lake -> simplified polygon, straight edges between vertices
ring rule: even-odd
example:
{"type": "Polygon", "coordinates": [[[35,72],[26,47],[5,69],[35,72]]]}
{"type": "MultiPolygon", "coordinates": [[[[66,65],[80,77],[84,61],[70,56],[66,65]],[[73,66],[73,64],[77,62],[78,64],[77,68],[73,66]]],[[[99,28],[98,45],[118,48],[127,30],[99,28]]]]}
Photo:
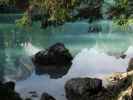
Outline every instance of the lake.
{"type": "MultiPolygon", "coordinates": [[[[92,33],[88,32],[88,28],[90,25],[86,20],[74,22],[68,22],[61,26],[55,27],[49,27],[46,29],[40,29],[40,22],[35,22],[32,27],[26,28],[20,28],[15,25],[14,20],[20,18],[21,14],[11,15],[0,15],[0,71],[1,81],[4,77],[5,80],[13,80],[17,82],[16,90],[24,97],[30,97],[29,91],[37,91],[38,95],[41,95],[42,92],[47,92],[49,93],[59,100],[65,100],[64,88],[63,88],[66,81],[71,78],[78,77],[97,77],[102,78],[106,75],[108,75],[114,72],[123,72],[127,70],[129,60],[133,55],[133,28],[131,24],[126,30],[118,26],[113,25],[111,21],[102,20],[96,23],[101,27],[102,31],[100,32],[92,33]],[[51,78],[46,72],[42,75],[37,75],[35,72],[35,67],[31,60],[31,57],[40,50],[45,49],[58,42],[64,43],[74,57],[72,65],[67,74],[57,79],[51,78]],[[127,54],[127,58],[123,59],[116,57],[123,53],[127,54]]],[[[38,100],[39,97],[33,97],[33,100],[38,100]]]]}

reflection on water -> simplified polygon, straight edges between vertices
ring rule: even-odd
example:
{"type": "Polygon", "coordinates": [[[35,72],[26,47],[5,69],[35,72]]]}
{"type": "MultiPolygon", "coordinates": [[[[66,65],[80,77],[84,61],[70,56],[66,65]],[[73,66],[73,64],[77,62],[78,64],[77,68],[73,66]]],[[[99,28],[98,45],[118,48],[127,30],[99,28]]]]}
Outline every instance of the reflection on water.
{"type": "Polygon", "coordinates": [[[62,77],[67,74],[69,70],[71,65],[68,65],[64,66],[44,66],[38,67],[40,66],[36,67],[35,72],[37,75],[44,75],[48,74],[50,77],[51,78],[57,79],[62,77]]]}
{"type": "MultiPolygon", "coordinates": [[[[22,96],[27,96],[29,91],[36,91],[41,94],[41,92],[47,92],[54,96],[59,100],[65,100],[64,93],[64,89],[63,87],[65,82],[69,79],[73,77],[96,76],[100,76],[117,71],[125,71],[128,64],[129,58],[124,60],[120,59],[116,59],[115,57],[107,55],[106,51],[112,54],[113,53],[118,53],[125,52],[129,54],[128,57],[132,57],[132,48],[130,47],[128,51],[127,50],[130,45],[132,46],[133,40],[133,34],[131,34],[131,31],[123,32],[117,27],[112,27],[111,23],[107,22],[99,22],[102,26],[103,31],[98,33],[88,33],[88,29],[89,23],[83,21],[79,22],[71,23],[66,23],[65,25],[54,28],[49,26],[47,29],[40,29],[39,22],[33,24],[32,28],[27,30],[18,28],[16,26],[14,23],[0,23],[0,70],[1,78],[3,75],[7,79],[11,79],[20,80],[25,79],[25,80],[17,82],[17,86],[16,90],[22,94],[22,96]],[[31,60],[31,56],[32,56],[37,52],[42,49],[49,48],[47,47],[57,42],[61,42],[65,44],[65,45],[70,51],[74,57],[73,64],[67,74],[61,78],[57,79],[52,79],[47,75],[41,75],[39,76],[35,74],[34,70],[34,66],[31,60]]],[[[40,72],[37,74],[42,74],[40,72]]]]}
{"type": "MultiPolygon", "coordinates": [[[[132,46],[133,40],[132,35],[130,32],[126,33],[120,32],[114,28],[111,27],[111,22],[107,23],[106,21],[100,22],[100,26],[101,25],[103,29],[103,33],[88,33],[88,28],[89,24],[84,21],[80,22],[70,23],[66,23],[65,25],[57,27],[49,27],[46,29],[40,29],[39,22],[33,24],[32,28],[27,30],[23,29],[17,28],[15,24],[13,23],[7,24],[9,23],[1,23],[0,26],[0,30],[1,42],[0,47],[1,45],[0,51],[2,52],[0,57],[4,60],[5,58],[5,64],[3,65],[2,60],[1,62],[2,66],[5,66],[7,66],[3,68],[5,69],[5,74],[9,74],[8,75],[13,77],[15,75],[21,76],[25,71],[22,66],[26,63],[25,60],[20,62],[18,59],[25,58],[25,59],[39,51],[39,50],[44,49],[57,42],[61,42],[65,44],[66,46],[74,56],[84,48],[94,48],[92,47],[100,48],[101,51],[114,53],[118,53],[126,51],[131,44],[132,46]],[[106,29],[105,26],[108,26],[109,30],[113,29],[111,30],[113,31],[107,31],[107,27],[106,29]],[[4,53],[5,51],[5,55],[3,55],[4,53]],[[22,64],[17,64],[20,63],[22,64]]],[[[33,69],[33,66],[30,62],[30,65],[33,69]]]]}

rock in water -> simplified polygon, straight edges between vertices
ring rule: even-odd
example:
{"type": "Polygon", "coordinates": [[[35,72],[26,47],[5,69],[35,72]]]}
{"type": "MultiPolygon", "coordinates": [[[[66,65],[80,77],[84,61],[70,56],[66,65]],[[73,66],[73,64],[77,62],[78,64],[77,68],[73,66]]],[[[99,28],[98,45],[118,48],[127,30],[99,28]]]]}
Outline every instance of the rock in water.
{"type": "Polygon", "coordinates": [[[10,81],[11,82],[7,82],[3,85],[6,87],[13,90],[14,92],[15,88],[15,83],[10,81]]]}
{"type": "Polygon", "coordinates": [[[43,93],[40,100],[57,100],[55,98],[46,93],[43,93]]]}
{"type": "Polygon", "coordinates": [[[122,54],[121,56],[120,54],[120,58],[124,59],[128,56],[126,54],[122,54]]]}
{"type": "Polygon", "coordinates": [[[13,82],[2,83],[1,81],[0,86],[0,100],[22,100],[19,95],[19,94],[14,91],[15,85],[15,83],[13,82]]]}
{"type": "Polygon", "coordinates": [[[128,65],[127,71],[129,71],[133,70],[133,58],[131,58],[128,65]]]}
{"type": "MultiPolygon", "coordinates": [[[[93,95],[95,95],[100,91],[101,91],[103,87],[102,86],[102,80],[98,79],[86,78],[74,78],[76,79],[72,79],[68,81],[65,85],[66,96],[68,100],[86,100],[93,95]]],[[[90,100],[92,100],[91,98],[90,100]]]]}
{"type": "Polygon", "coordinates": [[[72,57],[72,56],[69,51],[64,45],[65,44],[59,43],[57,43],[55,44],[47,49],[48,50],[42,51],[41,51],[36,54],[35,55],[33,59],[33,61],[35,64],[42,65],[66,65],[70,64],[73,58],[72,57]]]}

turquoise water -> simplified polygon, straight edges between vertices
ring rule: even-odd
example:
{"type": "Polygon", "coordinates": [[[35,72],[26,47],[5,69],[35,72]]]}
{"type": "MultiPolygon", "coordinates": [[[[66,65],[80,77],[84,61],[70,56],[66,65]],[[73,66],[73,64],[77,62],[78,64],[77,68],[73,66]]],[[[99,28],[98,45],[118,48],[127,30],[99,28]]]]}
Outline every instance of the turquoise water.
{"type": "MultiPolygon", "coordinates": [[[[4,70],[3,73],[5,77],[7,75],[15,77],[14,76],[17,72],[20,79],[24,69],[25,72],[28,69],[23,67],[23,64],[27,62],[19,61],[18,59],[31,56],[41,49],[44,49],[57,42],[61,42],[65,44],[65,46],[69,49],[73,56],[74,56],[82,50],[82,49],[87,48],[89,49],[95,47],[100,50],[105,52],[114,53],[120,53],[126,51],[130,45],[131,46],[133,43],[133,36],[131,28],[128,29],[128,31],[122,31],[120,27],[113,26],[111,21],[104,21],[98,22],[98,26],[99,24],[101,28],[102,26],[102,32],[96,33],[88,33],[88,28],[90,25],[85,21],[80,21],[72,23],[71,22],[67,23],[62,26],[54,27],[49,27],[46,29],[41,29],[40,27],[40,23],[38,22],[34,23],[32,27],[26,28],[20,28],[15,25],[14,21],[19,18],[22,14],[15,15],[10,15],[6,16],[11,21],[7,22],[9,21],[4,22],[5,18],[4,17],[2,17],[6,15],[0,15],[1,18],[4,18],[3,20],[1,19],[0,22],[0,50],[2,53],[0,57],[2,57],[0,59],[2,59],[1,66],[3,66],[2,70],[4,70]],[[18,67],[18,63],[20,64],[18,67]],[[18,70],[20,70],[19,74],[18,70]],[[22,64],[19,63],[21,62],[22,64]]],[[[32,65],[30,61],[29,61],[31,66],[32,65]]],[[[28,74],[29,76],[28,71],[26,77],[28,74]]]]}

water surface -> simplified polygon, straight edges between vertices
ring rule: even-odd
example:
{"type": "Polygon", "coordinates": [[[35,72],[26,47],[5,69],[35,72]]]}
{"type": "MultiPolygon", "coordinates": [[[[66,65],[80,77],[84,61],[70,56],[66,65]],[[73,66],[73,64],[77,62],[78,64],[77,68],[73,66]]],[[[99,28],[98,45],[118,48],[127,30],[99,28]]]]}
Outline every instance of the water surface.
{"type": "MultiPolygon", "coordinates": [[[[62,26],[54,27],[49,27],[46,29],[41,29],[39,22],[34,23],[32,27],[28,28],[19,28],[15,25],[14,20],[19,18],[22,15],[20,14],[12,16],[7,16],[9,21],[4,21],[5,15],[0,15],[0,29],[0,66],[1,80],[3,77],[7,80],[12,80],[12,79],[17,81],[17,85],[16,90],[21,93],[22,96],[26,97],[30,97],[29,91],[37,91],[39,96],[43,92],[47,92],[54,96],[59,100],[65,100],[64,87],[65,82],[69,79],[75,77],[98,77],[102,78],[102,76],[109,74],[113,72],[124,72],[128,66],[128,62],[131,57],[133,57],[133,46],[132,48],[133,43],[132,24],[126,31],[118,26],[113,26],[111,21],[101,21],[97,23],[102,28],[101,32],[92,33],[88,33],[88,27],[91,25],[87,23],[89,22],[84,21],[72,22],[74,23],[68,22],[62,26]],[[57,42],[65,43],[65,45],[70,51],[74,57],[73,63],[67,74],[61,78],[57,79],[51,79],[49,75],[45,74],[40,76],[35,74],[34,66],[31,60],[31,56],[32,56],[40,50],[45,49],[57,42]],[[119,54],[121,53],[125,53],[129,56],[125,59],[116,58],[115,55],[111,56],[108,54],[119,54]]],[[[37,100],[39,99],[34,98],[37,100]]]]}

